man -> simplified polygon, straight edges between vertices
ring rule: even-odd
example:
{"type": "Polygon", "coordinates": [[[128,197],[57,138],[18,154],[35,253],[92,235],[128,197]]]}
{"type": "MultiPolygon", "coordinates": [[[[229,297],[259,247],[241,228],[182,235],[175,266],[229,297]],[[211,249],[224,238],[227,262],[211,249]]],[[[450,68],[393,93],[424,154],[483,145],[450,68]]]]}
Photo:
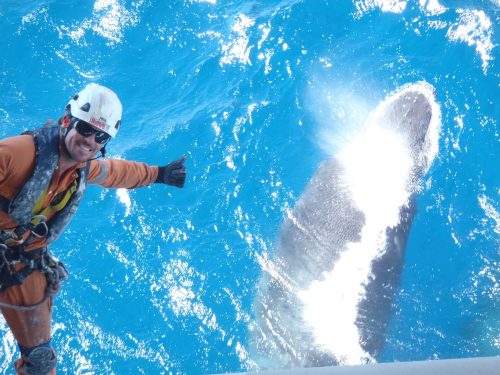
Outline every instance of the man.
{"type": "Polygon", "coordinates": [[[47,247],[60,235],[76,211],[87,184],[95,184],[110,188],[136,188],[157,182],[182,188],[186,178],[185,157],[162,167],[124,160],[104,160],[95,158],[98,151],[105,155],[105,146],[117,133],[121,123],[122,105],[115,93],[108,88],[95,84],[90,84],[68,102],[64,116],[58,121],[59,126],[47,127],[0,141],[0,307],[3,315],[19,345],[22,357],[15,362],[16,374],[40,375],[55,374],[56,354],[50,342],[50,334],[52,299],[59,289],[61,280],[67,277],[64,265],[55,258],[47,247]]]}

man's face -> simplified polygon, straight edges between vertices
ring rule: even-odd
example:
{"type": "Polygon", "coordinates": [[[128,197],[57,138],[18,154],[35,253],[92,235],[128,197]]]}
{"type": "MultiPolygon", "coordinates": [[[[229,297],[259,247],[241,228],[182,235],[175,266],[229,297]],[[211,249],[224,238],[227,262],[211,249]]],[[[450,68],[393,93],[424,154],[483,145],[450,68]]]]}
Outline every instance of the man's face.
{"type": "Polygon", "coordinates": [[[79,134],[75,128],[71,128],[68,132],[65,138],[65,145],[70,157],[74,160],[78,162],[85,162],[95,157],[96,153],[104,146],[95,140],[95,133],[89,136],[85,137],[79,134]]]}

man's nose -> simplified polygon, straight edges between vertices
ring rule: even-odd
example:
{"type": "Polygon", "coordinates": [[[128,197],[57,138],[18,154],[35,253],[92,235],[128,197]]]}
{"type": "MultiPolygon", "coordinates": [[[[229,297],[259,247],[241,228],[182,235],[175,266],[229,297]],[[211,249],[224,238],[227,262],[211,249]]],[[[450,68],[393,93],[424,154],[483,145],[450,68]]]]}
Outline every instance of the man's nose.
{"type": "Polygon", "coordinates": [[[96,133],[92,133],[92,134],[86,137],[84,137],[88,142],[94,145],[96,145],[99,143],[96,140],[96,133]]]}

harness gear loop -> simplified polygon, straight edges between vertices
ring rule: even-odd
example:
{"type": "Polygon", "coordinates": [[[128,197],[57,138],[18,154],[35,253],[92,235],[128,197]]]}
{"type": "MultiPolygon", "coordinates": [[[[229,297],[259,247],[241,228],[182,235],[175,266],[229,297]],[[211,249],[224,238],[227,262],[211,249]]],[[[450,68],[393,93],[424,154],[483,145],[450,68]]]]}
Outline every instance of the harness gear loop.
{"type": "Polygon", "coordinates": [[[8,303],[0,302],[0,307],[20,311],[30,311],[35,309],[44,304],[50,298],[56,295],[60,291],[62,281],[68,278],[68,273],[63,263],[56,258],[47,247],[33,250],[27,252],[20,248],[10,248],[4,244],[0,244],[0,292],[2,292],[11,286],[16,285],[21,285],[25,280],[33,271],[37,270],[46,275],[47,284],[44,296],[40,302],[32,305],[13,305],[8,303]],[[15,264],[22,263],[26,265],[19,270],[15,270],[15,264]]]}
{"type": "Polygon", "coordinates": [[[31,219],[31,220],[27,227],[31,232],[31,234],[38,238],[42,238],[47,237],[49,233],[49,229],[46,222],[47,218],[47,216],[39,214],[38,215],[34,215],[31,219]]]}

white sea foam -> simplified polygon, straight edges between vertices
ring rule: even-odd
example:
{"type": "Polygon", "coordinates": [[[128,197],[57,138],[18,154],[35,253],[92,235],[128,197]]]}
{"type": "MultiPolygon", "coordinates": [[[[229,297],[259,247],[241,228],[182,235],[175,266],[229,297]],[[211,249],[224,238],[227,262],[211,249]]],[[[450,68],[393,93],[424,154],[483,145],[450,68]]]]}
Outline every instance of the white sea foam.
{"type": "Polygon", "coordinates": [[[500,234],[500,213],[496,210],[492,201],[493,200],[483,194],[478,197],[478,201],[480,206],[483,210],[487,218],[491,219],[495,224],[493,229],[496,234],[500,234]]]}
{"type": "MultiPolygon", "coordinates": [[[[428,24],[431,29],[439,29],[448,28],[447,37],[451,42],[463,42],[474,48],[481,58],[483,71],[486,75],[490,63],[493,60],[492,51],[495,46],[492,41],[493,37],[493,26],[492,22],[488,16],[483,10],[473,9],[457,9],[458,18],[454,23],[436,18],[428,20],[428,24]]],[[[358,0],[353,3],[357,10],[354,15],[355,18],[359,18],[368,13],[376,9],[390,13],[403,13],[409,2],[400,0],[358,0]]],[[[437,0],[418,0],[419,7],[425,15],[434,17],[443,14],[449,10],[437,0]]],[[[499,0],[491,0],[494,4],[498,5],[499,0]]]]}
{"type": "Polygon", "coordinates": [[[201,324],[200,329],[201,333],[205,329],[215,331],[224,339],[227,334],[219,325],[216,314],[208,307],[202,301],[203,293],[202,293],[205,276],[196,271],[194,267],[190,266],[186,259],[172,259],[167,263],[163,264],[164,273],[163,276],[154,280],[151,286],[151,292],[153,295],[153,303],[167,322],[171,311],[178,317],[193,317],[199,320],[201,324]]]}
{"type": "Polygon", "coordinates": [[[492,22],[483,10],[465,9],[458,9],[459,19],[455,23],[451,25],[447,32],[447,37],[452,41],[464,42],[468,45],[475,48],[482,61],[482,66],[484,73],[486,73],[490,62],[493,60],[492,53],[494,46],[492,39],[492,22]]]}
{"type": "Polygon", "coordinates": [[[229,37],[228,41],[222,43],[221,51],[223,55],[220,60],[221,65],[231,64],[234,62],[238,62],[244,65],[247,64],[251,65],[251,61],[249,56],[252,48],[249,44],[249,37],[247,34],[248,30],[255,24],[254,20],[244,14],[239,14],[236,18],[231,30],[232,30],[231,36],[229,37]]]}
{"type": "MultiPolygon", "coordinates": [[[[403,13],[407,8],[409,1],[405,0],[359,0],[354,2],[354,4],[357,10],[356,15],[358,17],[373,10],[378,9],[383,12],[394,13],[403,13]]],[[[437,15],[445,12],[448,9],[440,4],[439,0],[418,0],[421,9],[426,13],[430,15],[437,15]]]]}
{"type": "Polygon", "coordinates": [[[11,364],[15,357],[17,349],[17,345],[12,333],[8,327],[4,317],[0,313],[0,331],[2,339],[2,344],[0,347],[0,368],[5,369],[10,368],[11,364]]]}
{"type": "Polygon", "coordinates": [[[124,37],[125,30],[129,27],[136,26],[139,22],[139,10],[143,2],[142,0],[134,3],[133,8],[129,9],[124,5],[125,2],[121,0],[96,0],[93,7],[92,16],[84,19],[80,22],[69,26],[64,25],[56,27],[62,35],[67,35],[76,45],[86,45],[85,38],[88,31],[92,31],[98,35],[108,40],[108,44],[113,45],[121,43],[124,37]]]}
{"type": "Polygon", "coordinates": [[[357,10],[356,15],[359,17],[366,13],[375,9],[379,9],[384,12],[397,13],[402,13],[406,8],[408,1],[400,0],[360,0],[353,2],[357,10]]]}
{"type": "Polygon", "coordinates": [[[442,6],[439,2],[439,0],[419,0],[419,3],[424,12],[430,15],[436,15],[444,13],[447,9],[446,7],[442,6]]]}
{"type": "Polygon", "coordinates": [[[135,13],[130,12],[119,0],[97,0],[94,5],[94,22],[92,25],[92,29],[98,34],[114,43],[119,43],[123,38],[125,27],[137,24],[138,18],[135,13]]]}
{"type": "Polygon", "coordinates": [[[131,207],[132,205],[130,195],[128,190],[123,188],[121,188],[116,190],[116,194],[118,197],[121,203],[124,204],[125,208],[126,208],[125,217],[129,216],[131,211],[131,207]]]}

